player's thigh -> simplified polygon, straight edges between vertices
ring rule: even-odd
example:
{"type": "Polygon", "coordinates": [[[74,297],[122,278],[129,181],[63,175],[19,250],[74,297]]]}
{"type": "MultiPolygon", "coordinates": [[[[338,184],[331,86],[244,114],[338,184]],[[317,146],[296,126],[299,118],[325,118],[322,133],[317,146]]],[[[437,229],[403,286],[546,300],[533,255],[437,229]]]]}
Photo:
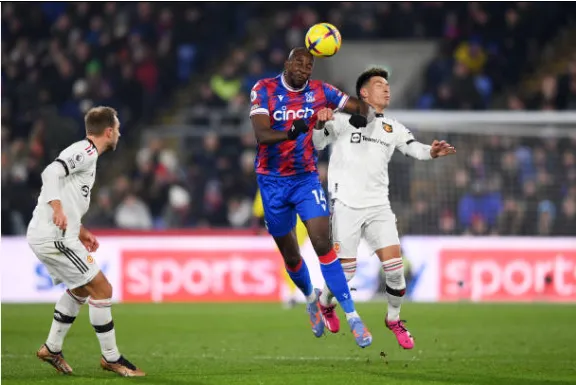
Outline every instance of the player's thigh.
{"type": "Polygon", "coordinates": [[[321,217],[329,217],[330,213],[328,204],[324,190],[317,174],[305,174],[296,178],[289,192],[289,199],[296,209],[296,211],[304,223],[314,218],[321,217]]]}
{"type": "Polygon", "coordinates": [[[284,178],[279,178],[262,175],[258,175],[257,179],[261,194],[264,211],[265,224],[268,231],[273,237],[283,237],[289,234],[296,225],[296,211],[293,205],[291,204],[287,195],[286,181],[282,180],[284,178]]]}
{"type": "Polygon", "coordinates": [[[102,271],[99,271],[93,279],[85,285],[84,285],[71,291],[75,294],[84,297],[88,296],[95,300],[102,299],[107,299],[112,298],[113,290],[111,285],[102,271]]]}
{"type": "Polygon", "coordinates": [[[330,214],[327,200],[323,189],[317,175],[313,174],[301,176],[297,183],[292,187],[290,198],[295,207],[298,214],[306,226],[309,237],[315,250],[318,255],[324,255],[330,251],[331,247],[329,236],[329,216],[330,214]]]}
{"type": "Polygon", "coordinates": [[[331,221],[331,236],[335,251],[340,259],[351,259],[356,258],[361,235],[361,229],[363,221],[363,214],[362,210],[350,208],[339,201],[335,200],[332,208],[331,221]]]}
{"type": "Polygon", "coordinates": [[[55,284],[64,283],[68,289],[72,290],[83,286],[90,282],[100,271],[99,267],[94,259],[83,246],[80,241],[72,240],[60,240],[62,241],[49,242],[38,245],[30,245],[32,249],[41,262],[45,265],[55,284]]]}
{"type": "Polygon", "coordinates": [[[400,255],[400,243],[396,223],[396,218],[394,214],[389,208],[383,207],[374,207],[367,210],[369,210],[363,231],[363,235],[371,250],[376,253],[381,261],[399,257],[400,255]]]}

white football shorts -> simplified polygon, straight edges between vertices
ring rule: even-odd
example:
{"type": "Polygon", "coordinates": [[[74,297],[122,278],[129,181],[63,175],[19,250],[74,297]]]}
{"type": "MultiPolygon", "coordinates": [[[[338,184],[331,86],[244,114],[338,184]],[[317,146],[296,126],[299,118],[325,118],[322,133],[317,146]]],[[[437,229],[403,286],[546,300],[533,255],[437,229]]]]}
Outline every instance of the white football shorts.
{"type": "Polygon", "coordinates": [[[29,245],[38,258],[46,267],[55,284],[64,283],[68,289],[75,289],[88,283],[96,276],[100,269],[95,260],[89,253],[84,246],[79,240],[63,239],[63,240],[38,244],[29,244],[29,245]]]}
{"type": "Polygon", "coordinates": [[[334,248],[339,258],[357,258],[357,252],[361,237],[365,239],[372,252],[382,248],[400,244],[396,222],[396,217],[389,206],[377,206],[357,209],[347,206],[338,200],[333,201],[331,217],[331,232],[334,248]]]}

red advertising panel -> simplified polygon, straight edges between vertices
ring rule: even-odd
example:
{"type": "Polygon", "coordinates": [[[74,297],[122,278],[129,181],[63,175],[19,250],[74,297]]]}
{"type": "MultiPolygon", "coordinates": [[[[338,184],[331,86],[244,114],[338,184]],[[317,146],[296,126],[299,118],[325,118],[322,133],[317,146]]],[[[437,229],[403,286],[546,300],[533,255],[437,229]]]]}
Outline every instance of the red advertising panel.
{"type": "Polygon", "coordinates": [[[466,300],[479,301],[548,301],[563,302],[576,301],[576,250],[553,250],[516,249],[473,249],[440,249],[439,258],[439,300],[448,301],[466,300]]]}
{"type": "Polygon", "coordinates": [[[121,257],[122,278],[121,282],[122,298],[125,302],[185,302],[192,301],[211,302],[242,301],[279,301],[282,281],[281,274],[281,257],[272,251],[252,250],[179,250],[159,249],[157,250],[123,250],[121,257]]]}

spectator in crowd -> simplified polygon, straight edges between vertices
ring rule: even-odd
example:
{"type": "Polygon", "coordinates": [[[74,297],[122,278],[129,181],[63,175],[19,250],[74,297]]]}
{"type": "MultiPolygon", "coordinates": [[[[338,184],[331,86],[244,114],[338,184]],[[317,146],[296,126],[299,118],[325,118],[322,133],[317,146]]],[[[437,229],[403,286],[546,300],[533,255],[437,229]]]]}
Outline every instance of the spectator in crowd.
{"type": "Polygon", "coordinates": [[[520,234],[523,218],[522,214],[522,210],[518,202],[514,196],[509,196],[504,199],[503,208],[498,218],[497,234],[504,235],[518,235],[520,234]]]}
{"type": "Polygon", "coordinates": [[[576,197],[566,197],[562,203],[562,210],[554,224],[554,229],[553,233],[556,235],[572,236],[576,236],[576,197]]]}
{"type": "Polygon", "coordinates": [[[152,229],[153,222],[148,208],[144,202],[134,194],[129,193],[117,207],[115,215],[115,221],[118,228],[134,230],[147,230],[152,229]]]}

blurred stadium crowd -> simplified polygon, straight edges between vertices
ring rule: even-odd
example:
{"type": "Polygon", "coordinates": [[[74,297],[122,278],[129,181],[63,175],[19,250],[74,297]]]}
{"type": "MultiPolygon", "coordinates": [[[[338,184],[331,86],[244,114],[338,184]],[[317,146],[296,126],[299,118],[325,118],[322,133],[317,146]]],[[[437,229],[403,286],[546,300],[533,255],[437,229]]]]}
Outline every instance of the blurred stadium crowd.
{"type": "MultiPolygon", "coordinates": [[[[529,94],[515,93],[523,76],[537,71],[541,52],[575,16],[573,3],[450,3],[446,2],[400,3],[310,3],[156,3],[140,2],[70,3],[50,2],[34,4],[2,3],[2,234],[15,234],[24,232],[41,185],[40,172],[67,144],[83,136],[82,114],[93,105],[107,104],[118,109],[123,126],[120,152],[102,158],[92,208],[85,219],[87,226],[106,228],[157,229],[184,227],[253,227],[252,203],[256,190],[253,162],[255,143],[247,118],[248,91],[257,80],[280,72],[289,48],[300,44],[309,25],[325,20],[339,27],[345,40],[434,38],[441,42],[438,54],[426,67],[423,90],[411,107],[418,109],[484,110],[497,107],[497,95],[509,110],[576,110],[576,56],[559,72],[541,76],[539,90],[529,94]],[[214,133],[185,138],[184,153],[160,139],[141,140],[141,128],[155,121],[173,105],[177,92],[190,89],[191,108],[185,122],[194,125],[208,124],[211,110],[239,127],[238,134],[221,136],[214,133]],[[266,27],[267,33],[250,34],[252,26],[266,27]]],[[[559,235],[576,234],[576,140],[485,137],[456,136],[449,138],[466,158],[449,174],[455,177],[432,196],[421,193],[430,182],[405,163],[391,165],[391,198],[404,234],[484,234],[559,235]]],[[[325,175],[327,154],[322,154],[321,175],[325,175]]]]}

